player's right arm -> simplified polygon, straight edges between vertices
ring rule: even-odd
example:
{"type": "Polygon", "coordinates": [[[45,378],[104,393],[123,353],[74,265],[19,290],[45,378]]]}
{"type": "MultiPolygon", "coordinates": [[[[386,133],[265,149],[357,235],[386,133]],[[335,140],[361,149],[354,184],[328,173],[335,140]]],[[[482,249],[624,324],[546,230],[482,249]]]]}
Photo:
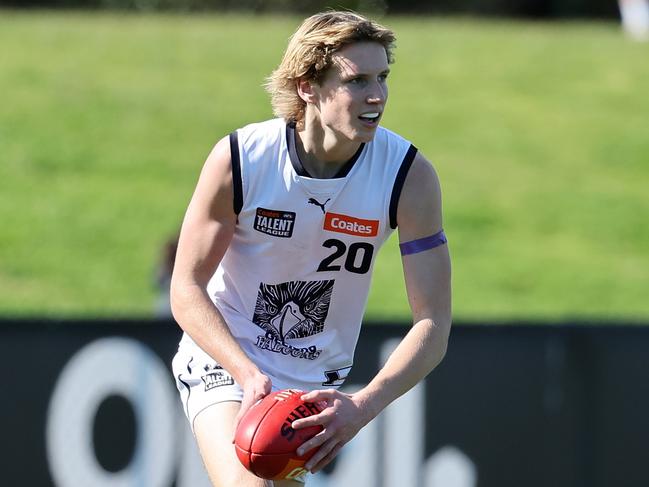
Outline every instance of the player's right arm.
{"type": "Polygon", "coordinates": [[[271,389],[271,382],[248,357],[232,335],[223,317],[209,297],[206,288],[209,281],[225,253],[233,237],[237,216],[234,211],[234,195],[229,141],[227,137],[218,142],[208,157],[201,173],[182,225],[171,283],[171,306],[174,318],[184,331],[206,352],[231,374],[244,391],[240,417],[254,402],[268,394],[271,389]]]}

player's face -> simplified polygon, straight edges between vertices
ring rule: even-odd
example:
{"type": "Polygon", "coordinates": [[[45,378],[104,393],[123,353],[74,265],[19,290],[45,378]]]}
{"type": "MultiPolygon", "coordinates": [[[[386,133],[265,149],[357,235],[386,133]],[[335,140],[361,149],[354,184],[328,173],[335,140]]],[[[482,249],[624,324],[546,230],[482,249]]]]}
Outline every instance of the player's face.
{"type": "Polygon", "coordinates": [[[388,94],[386,79],[389,71],[386,51],[381,44],[372,42],[361,42],[348,45],[332,56],[333,64],[319,85],[314,86],[314,91],[317,97],[319,120],[323,127],[334,132],[336,136],[356,142],[369,142],[373,138],[386,105],[388,94]]]}

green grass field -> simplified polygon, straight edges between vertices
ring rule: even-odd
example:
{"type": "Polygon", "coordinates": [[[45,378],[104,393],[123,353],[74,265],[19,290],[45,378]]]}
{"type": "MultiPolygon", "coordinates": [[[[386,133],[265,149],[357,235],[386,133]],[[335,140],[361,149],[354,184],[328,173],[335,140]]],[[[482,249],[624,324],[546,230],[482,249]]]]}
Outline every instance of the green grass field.
{"type": "MultiPolygon", "coordinates": [[[[444,186],[445,227],[450,238],[454,267],[454,306],[456,319],[565,319],[570,318],[649,319],[649,45],[627,41],[615,23],[524,23],[455,19],[383,18],[398,34],[397,60],[390,81],[391,99],[383,124],[411,139],[434,162],[444,186]]],[[[237,127],[272,115],[261,83],[278,61],[298,18],[260,18],[223,15],[195,16],[69,13],[19,13],[0,10],[0,315],[102,316],[151,314],[156,291],[152,280],[162,243],[177,230],[204,158],[218,138],[237,127]]],[[[395,235],[379,256],[368,311],[371,318],[408,317],[395,235]]]]}

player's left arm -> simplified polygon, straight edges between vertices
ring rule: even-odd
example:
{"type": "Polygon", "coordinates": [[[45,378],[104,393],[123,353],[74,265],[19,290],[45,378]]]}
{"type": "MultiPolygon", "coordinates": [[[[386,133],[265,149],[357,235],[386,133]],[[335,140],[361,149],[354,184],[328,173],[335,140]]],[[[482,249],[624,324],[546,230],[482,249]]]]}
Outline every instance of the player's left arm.
{"type": "Polygon", "coordinates": [[[390,356],[386,363],[368,385],[355,394],[344,394],[334,389],[313,391],[302,397],[309,401],[325,401],[328,407],[318,415],[296,421],[294,427],[303,427],[313,424],[323,424],[324,430],[302,446],[298,451],[320,447],[305,467],[312,471],[318,471],[334,458],[342,446],[357,434],[359,430],[375,417],[393,401],[409,390],[426,377],[441,361],[445,355],[451,324],[451,282],[450,258],[442,226],[441,192],[438,178],[431,164],[421,155],[417,154],[405,181],[398,205],[397,218],[399,237],[407,294],[413,318],[413,326],[390,356]]]}

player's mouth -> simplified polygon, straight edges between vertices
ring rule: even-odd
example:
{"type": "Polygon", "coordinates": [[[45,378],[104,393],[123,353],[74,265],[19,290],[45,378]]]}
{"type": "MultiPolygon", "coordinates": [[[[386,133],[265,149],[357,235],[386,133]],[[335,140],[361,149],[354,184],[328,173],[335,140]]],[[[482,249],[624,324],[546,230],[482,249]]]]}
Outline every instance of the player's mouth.
{"type": "Polygon", "coordinates": [[[358,118],[366,125],[372,127],[376,127],[378,124],[381,117],[381,112],[366,112],[361,114],[358,118]]]}

